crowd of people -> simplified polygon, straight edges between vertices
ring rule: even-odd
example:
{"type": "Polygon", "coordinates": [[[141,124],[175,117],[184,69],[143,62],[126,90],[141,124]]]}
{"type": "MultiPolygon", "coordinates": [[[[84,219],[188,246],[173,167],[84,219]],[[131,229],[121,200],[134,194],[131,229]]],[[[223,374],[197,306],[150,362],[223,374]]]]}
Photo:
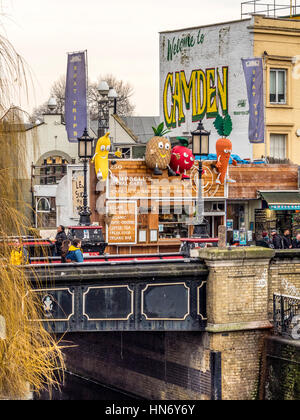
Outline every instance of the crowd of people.
{"type": "Polygon", "coordinates": [[[271,230],[271,236],[269,236],[268,232],[262,232],[262,238],[256,242],[256,245],[267,248],[280,249],[300,249],[300,233],[298,233],[294,239],[292,236],[290,230],[286,229],[283,235],[279,235],[276,229],[271,230]]]}

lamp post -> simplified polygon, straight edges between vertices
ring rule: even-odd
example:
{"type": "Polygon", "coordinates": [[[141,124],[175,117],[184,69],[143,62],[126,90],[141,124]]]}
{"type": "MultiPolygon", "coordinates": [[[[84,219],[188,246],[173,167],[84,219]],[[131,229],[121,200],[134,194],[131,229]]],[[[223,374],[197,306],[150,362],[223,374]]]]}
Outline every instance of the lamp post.
{"type": "Polygon", "coordinates": [[[89,226],[92,224],[90,218],[91,212],[88,206],[87,183],[87,163],[93,156],[93,144],[94,138],[88,136],[87,128],[85,129],[82,137],[78,138],[78,153],[79,159],[83,160],[84,168],[84,184],[83,205],[79,211],[80,218],[79,223],[80,225],[89,226]]]}
{"type": "Polygon", "coordinates": [[[202,190],[202,175],[203,169],[201,157],[207,157],[209,153],[209,138],[211,133],[205,130],[202,121],[200,121],[196,130],[191,132],[192,138],[192,146],[193,154],[200,157],[199,163],[198,174],[198,197],[197,204],[196,219],[194,223],[194,230],[193,237],[198,238],[208,238],[209,236],[207,231],[208,223],[206,219],[205,220],[203,215],[204,211],[204,204],[202,190]]]}
{"type": "Polygon", "coordinates": [[[115,115],[117,111],[117,101],[118,95],[116,91],[113,87],[109,87],[106,81],[101,81],[98,87],[98,92],[100,96],[100,100],[98,102],[98,138],[99,138],[105,135],[105,130],[109,129],[109,109],[112,103],[113,103],[115,115]]]}

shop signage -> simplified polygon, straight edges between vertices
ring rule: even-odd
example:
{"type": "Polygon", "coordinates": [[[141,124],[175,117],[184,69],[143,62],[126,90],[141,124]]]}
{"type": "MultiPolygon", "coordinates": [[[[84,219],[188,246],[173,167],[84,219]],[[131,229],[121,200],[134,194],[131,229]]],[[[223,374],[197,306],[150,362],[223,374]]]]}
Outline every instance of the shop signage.
{"type": "Polygon", "coordinates": [[[231,219],[227,219],[227,223],[226,221],[227,227],[227,231],[233,231],[233,220],[231,219]]]}
{"type": "Polygon", "coordinates": [[[249,133],[248,135],[250,143],[264,143],[265,129],[264,118],[264,98],[263,75],[263,65],[262,58],[254,58],[250,59],[242,59],[242,61],[246,82],[248,95],[249,107],[249,133]]]}
{"type": "Polygon", "coordinates": [[[111,217],[111,222],[106,225],[106,237],[107,243],[111,245],[115,244],[130,245],[137,243],[137,201],[108,201],[106,206],[107,210],[107,215],[111,217]]]}
{"type": "Polygon", "coordinates": [[[84,180],[83,171],[73,171],[72,176],[72,197],[73,213],[73,217],[79,217],[79,207],[83,206],[84,183],[84,180]]]}
{"type": "Polygon", "coordinates": [[[269,205],[269,208],[272,210],[300,210],[300,205],[298,204],[296,205],[269,205]]]}
{"type": "MultiPolygon", "coordinates": [[[[196,162],[190,173],[190,180],[183,181],[178,177],[167,177],[167,170],[162,177],[152,177],[152,171],[147,168],[144,161],[127,160],[110,167],[111,173],[108,178],[107,185],[107,199],[136,200],[142,199],[172,201],[193,201],[197,200],[198,194],[198,162],[196,162]]],[[[223,198],[227,189],[224,190],[224,185],[220,185],[215,183],[218,173],[214,168],[213,163],[208,161],[203,163],[204,172],[202,179],[203,197],[219,197],[223,198]]]]}

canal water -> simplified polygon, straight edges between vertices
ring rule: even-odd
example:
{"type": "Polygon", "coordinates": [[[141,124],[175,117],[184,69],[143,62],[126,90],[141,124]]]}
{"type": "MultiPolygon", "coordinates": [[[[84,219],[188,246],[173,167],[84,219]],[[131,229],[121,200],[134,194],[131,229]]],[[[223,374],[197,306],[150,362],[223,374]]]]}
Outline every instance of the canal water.
{"type": "Polygon", "coordinates": [[[52,391],[51,399],[49,393],[43,392],[40,397],[35,396],[35,400],[99,400],[113,400],[118,401],[142,399],[133,395],[87,379],[69,372],[65,372],[65,382],[59,391],[56,389],[52,391]]]}

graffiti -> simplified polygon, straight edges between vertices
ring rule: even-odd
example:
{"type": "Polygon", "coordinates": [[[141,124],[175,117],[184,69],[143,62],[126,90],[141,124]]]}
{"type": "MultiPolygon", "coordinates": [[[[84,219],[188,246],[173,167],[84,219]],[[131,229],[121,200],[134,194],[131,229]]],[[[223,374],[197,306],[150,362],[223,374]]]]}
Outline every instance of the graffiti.
{"type": "Polygon", "coordinates": [[[180,37],[176,38],[175,36],[172,40],[173,41],[168,40],[168,50],[167,59],[168,61],[172,61],[174,56],[177,54],[181,53],[183,49],[187,48],[191,48],[195,46],[196,45],[203,44],[204,42],[205,36],[201,32],[199,29],[197,37],[192,36],[194,35],[187,34],[189,35],[184,35],[184,34],[180,37]]]}
{"type": "Polygon", "coordinates": [[[170,128],[176,128],[177,124],[180,126],[185,122],[185,111],[192,108],[192,121],[200,121],[205,115],[209,118],[215,118],[220,109],[225,116],[228,112],[228,67],[224,67],[220,70],[219,68],[210,68],[205,70],[193,70],[188,83],[184,71],[183,71],[168,74],[164,82],[163,99],[163,107],[165,123],[170,128]]]}

